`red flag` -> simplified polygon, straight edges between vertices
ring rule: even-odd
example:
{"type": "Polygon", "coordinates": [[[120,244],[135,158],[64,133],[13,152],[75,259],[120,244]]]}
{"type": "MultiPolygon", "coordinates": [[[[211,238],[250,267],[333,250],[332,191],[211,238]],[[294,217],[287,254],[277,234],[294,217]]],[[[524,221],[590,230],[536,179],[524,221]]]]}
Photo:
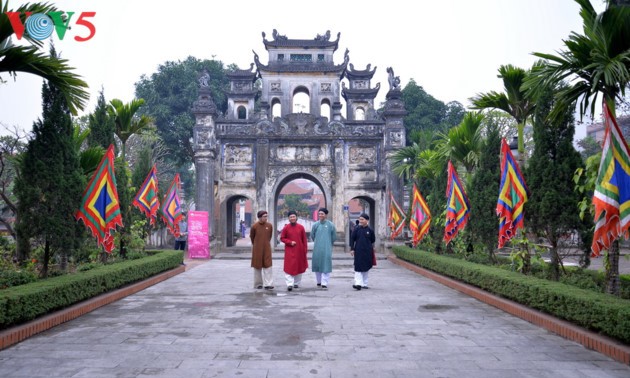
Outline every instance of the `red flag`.
{"type": "Polygon", "coordinates": [[[97,244],[102,245],[106,252],[110,253],[113,248],[113,237],[111,233],[115,230],[116,226],[123,226],[114,172],[114,152],[113,145],[110,146],[103,157],[88,185],[84,192],[80,208],[75,214],[76,220],[82,220],[86,226],[97,240],[97,244]]]}
{"type": "Polygon", "coordinates": [[[160,205],[158,198],[158,184],[156,167],[154,165],[136,195],[132,204],[142,212],[150,220],[150,224],[154,225],[155,221],[160,205]]]}
{"type": "Polygon", "coordinates": [[[447,244],[457,235],[459,231],[464,229],[469,216],[470,208],[471,207],[463,186],[450,160],[448,161],[448,181],[446,193],[447,201],[446,218],[444,240],[447,244]]]}
{"type": "Polygon", "coordinates": [[[413,233],[413,246],[415,247],[429,231],[431,220],[431,214],[428,205],[414,183],[413,187],[411,212],[410,221],[410,228],[413,233]]]}
{"type": "Polygon", "coordinates": [[[401,233],[404,227],[405,216],[404,213],[390,192],[390,206],[388,220],[388,225],[391,230],[391,239],[393,239],[401,233]]]}
{"type": "Polygon", "coordinates": [[[603,105],[605,132],[603,150],[593,200],[595,208],[595,218],[596,224],[592,244],[592,257],[599,256],[601,249],[609,249],[612,243],[623,234],[627,239],[630,226],[630,158],[629,149],[616,121],[606,103],[603,105]]]}
{"type": "Polygon", "coordinates": [[[506,141],[502,138],[501,155],[501,175],[500,190],[496,210],[497,214],[500,218],[498,244],[499,249],[516,234],[516,230],[523,227],[524,220],[523,209],[524,205],[528,200],[529,192],[522,174],[517,163],[514,158],[506,141]]]}
{"type": "Polygon", "coordinates": [[[169,230],[175,237],[179,237],[179,222],[183,217],[180,199],[179,197],[180,181],[179,174],[176,174],[163,200],[160,210],[161,215],[169,230]]]}

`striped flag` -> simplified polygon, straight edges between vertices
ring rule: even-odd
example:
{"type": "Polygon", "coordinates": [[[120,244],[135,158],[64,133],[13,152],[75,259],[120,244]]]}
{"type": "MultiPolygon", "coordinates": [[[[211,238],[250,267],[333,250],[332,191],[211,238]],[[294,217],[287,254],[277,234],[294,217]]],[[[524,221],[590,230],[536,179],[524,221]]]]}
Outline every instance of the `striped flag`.
{"type": "Polygon", "coordinates": [[[528,201],[529,191],[519,167],[505,139],[502,139],[501,152],[501,175],[500,188],[496,211],[500,220],[499,227],[498,248],[501,248],[515,235],[518,228],[523,228],[524,221],[523,206],[528,201]]]}
{"type": "Polygon", "coordinates": [[[181,187],[179,174],[176,174],[163,200],[160,210],[161,215],[169,230],[175,237],[179,237],[179,222],[183,217],[180,199],[179,196],[179,191],[181,187]]]}
{"type": "Polygon", "coordinates": [[[605,101],[603,105],[605,133],[601,161],[593,199],[593,203],[595,207],[595,228],[592,246],[592,257],[599,256],[601,250],[609,249],[612,243],[622,235],[627,239],[630,226],[630,159],[629,150],[617,123],[605,101]]]}
{"type": "Polygon", "coordinates": [[[151,170],[136,195],[132,204],[137,208],[150,220],[150,224],[154,226],[160,204],[158,197],[158,188],[157,171],[154,164],[151,170]]]}
{"type": "Polygon", "coordinates": [[[410,223],[410,228],[413,233],[413,246],[415,247],[429,231],[431,220],[431,214],[428,205],[414,183],[413,187],[410,223]]]}
{"type": "Polygon", "coordinates": [[[102,245],[106,252],[110,253],[114,245],[112,232],[115,230],[116,226],[123,226],[119,200],[116,187],[116,181],[114,173],[114,152],[113,145],[110,145],[103,157],[84,192],[80,208],[75,214],[75,219],[83,221],[85,225],[92,233],[97,240],[97,244],[102,245]]]}
{"type": "Polygon", "coordinates": [[[388,224],[391,231],[391,238],[392,240],[401,233],[404,227],[404,223],[406,218],[402,210],[394,198],[390,191],[390,204],[388,220],[388,224]]]}
{"type": "Polygon", "coordinates": [[[460,230],[463,230],[467,222],[469,215],[471,206],[457,173],[450,160],[448,161],[448,181],[446,193],[447,203],[444,240],[447,244],[456,236],[460,230]]]}

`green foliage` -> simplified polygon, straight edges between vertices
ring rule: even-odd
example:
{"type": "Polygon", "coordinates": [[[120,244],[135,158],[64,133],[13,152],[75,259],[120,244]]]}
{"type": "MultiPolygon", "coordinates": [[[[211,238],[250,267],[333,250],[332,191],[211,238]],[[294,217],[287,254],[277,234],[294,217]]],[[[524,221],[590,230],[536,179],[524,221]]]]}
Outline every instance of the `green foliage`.
{"type": "MultiPolygon", "coordinates": [[[[60,89],[49,83],[44,83],[42,92],[43,104],[42,119],[35,122],[33,129],[34,138],[30,141],[21,162],[20,173],[16,181],[15,193],[19,201],[18,208],[18,235],[22,235],[24,243],[33,236],[45,246],[46,254],[43,263],[42,275],[46,276],[49,259],[55,252],[65,253],[70,252],[77,248],[81,241],[81,235],[78,236],[74,212],[78,209],[85,184],[85,179],[79,165],[79,161],[73,141],[73,127],[67,102],[60,89]]],[[[56,56],[55,50],[51,48],[51,55],[56,56]]]]}
{"type": "Polygon", "coordinates": [[[406,129],[407,139],[408,146],[415,142],[420,144],[424,137],[419,137],[418,132],[429,132],[434,133],[437,131],[445,132],[452,127],[459,124],[463,118],[465,110],[461,103],[453,101],[446,104],[436,99],[428,93],[412,79],[411,79],[402,91],[402,99],[408,112],[403,121],[406,129]]]}
{"type": "Polygon", "coordinates": [[[74,274],[70,274],[15,287],[0,291],[0,329],[4,329],[13,325],[20,324],[59,309],[67,307],[84,300],[98,295],[147,278],[167,270],[175,268],[183,262],[183,255],[181,251],[165,251],[146,258],[98,267],[90,270],[74,274]]]}
{"type": "Polygon", "coordinates": [[[583,23],[582,33],[573,32],[564,41],[565,49],[561,50],[558,55],[542,53],[532,54],[545,60],[534,67],[532,74],[523,87],[535,94],[544,90],[544,88],[564,80],[571,80],[571,85],[565,87],[555,96],[559,106],[552,112],[551,117],[559,116],[568,108],[573,108],[575,103],[579,104],[580,116],[589,113],[593,116],[599,103],[598,98],[600,94],[615,114],[615,98],[621,100],[630,81],[630,7],[617,5],[610,1],[604,12],[598,15],[589,0],[575,0],[581,7],[580,13],[583,23]]]}
{"type": "Polygon", "coordinates": [[[491,123],[487,125],[487,136],[483,148],[482,148],[478,166],[473,175],[469,187],[475,189],[467,191],[471,205],[470,219],[466,228],[470,233],[474,241],[482,244],[487,255],[491,260],[495,260],[493,251],[498,242],[498,224],[499,220],[496,214],[496,203],[499,190],[500,174],[500,154],[501,140],[498,127],[496,123],[491,123]]]}
{"type": "Polygon", "coordinates": [[[209,85],[212,94],[212,98],[220,112],[224,112],[227,108],[227,100],[224,91],[229,88],[229,84],[223,62],[214,60],[200,60],[189,56],[185,61],[169,61],[159,66],[157,71],[149,76],[143,75],[139,81],[135,84],[136,96],[145,99],[146,103],[141,112],[154,118],[158,133],[171,151],[167,158],[176,165],[189,167],[193,162],[193,128],[195,121],[191,109],[192,103],[198,99],[198,75],[203,69],[207,70],[210,76],[209,85]]]}
{"type": "Polygon", "coordinates": [[[590,157],[596,155],[601,152],[601,146],[594,137],[588,135],[577,142],[578,145],[581,149],[580,153],[583,159],[585,160],[590,157]]]}
{"type": "Polygon", "coordinates": [[[108,110],[108,105],[105,99],[104,93],[104,89],[101,89],[94,112],[89,115],[89,125],[90,133],[88,136],[88,147],[97,147],[99,146],[106,150],[110,145],[115,144],[114,133],[115,128],[114,125],[114,118],[109,115],[108,110]]]}
{"type": "Polygon", "coordinates": [[[593,331],[601,333],[625,343],[630,343],[630,301],[618,298],[610,295],[597,293],[563,284],[507,271],[497,267],[485,266],[469,262],[405,247],[396,246],[392,249],[397,257],[438,273],[478,287],[489,292],[552,315],[593,331]]]}
{"type": "Polygon", "coordinates": [[[124,103],[118,99],[114,99],[110,101],[110,105],[107,110],[109,115],[114,121],[114,133],[121,142],[121,158],[126,161],[126,144],[130,137],[137,134],[141,134],[151,128],[153,120],[152,118],[143,114],[139,115],[138,111],[144,103],[144,98],[134,99],[128,103],[124,103]]]}
{"type": "Polygon", "coordinates": [[[279,209],[279,215],[282,217],[286,216],[288,211],[293,210],[298,213],[298,217],[303,218],[309,218],[311,214],[309,208],[307,204],[303,202],[301,196],[297,194],[285,194],[284,197],[284,201],[282,205],[279,209]]]}
{"type": "Polygon", "coordinates": [[[4,256],[0,260],[0,289],[5,289],[9,287],[21,285],[37,281],[37,275],[36,266],[37,260],[34,259],[26,263],[22,266],[17,266],[6,258],[8,256],[4,256]]]}
{"type": "Polygon", "coordinates": [[[566,110],[563,117],[550,118],[549,115],[555,105],[553,98],[555,90],[551,89],[541,93],[534,117],[534,134],[535,148],[526,170],[526,181],[532,194],[526,206],[527,212],[527,222],[537,234],[544,237],[551,244],[552,276],[557,280],[559,276],[559,265],[558,246],[560,238],[566,234],[589,226],[580,220],[577,204],[580,199],[578,194],[573,187],[573,177],[576,170],[583,167],[581,156],[574,148],[572,143],[575,130],[572,113],[566,110]]]}
{"type": "Polygon", "coordinates": [[[483,146],[483,131],[482,124],[484,117],[483,113],[467,112],[460,124],[451,128],[447,133],[438,133],[438,137],[435,148],[439,155],[444,157],[446,161],[449,159],[454,163],[461,163],[465,168],[467,173],[471,173],[478,163],[483,146]]]}
{"type": "Polygon", "coordinates": [[[115,160],[115,169],[116,183],[119,200],[122,219],[124,227],[119,229],[115,236],[120,245],[119,253],[124,257],[127,251],[126,243],[128,242],[129,236],[129,226],[131,223],[131,203],[133,194],[130,191],[131,189],[129,185],[129,169],[122,157],[115,160]]]}

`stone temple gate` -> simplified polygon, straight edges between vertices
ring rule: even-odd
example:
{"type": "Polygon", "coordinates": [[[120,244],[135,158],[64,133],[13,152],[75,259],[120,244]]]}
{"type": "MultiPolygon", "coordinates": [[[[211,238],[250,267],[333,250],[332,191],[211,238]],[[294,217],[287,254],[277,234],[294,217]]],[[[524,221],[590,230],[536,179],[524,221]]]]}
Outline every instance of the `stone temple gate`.
{"type": "Polygon", "coordinates": [[[194,127],[194,158],[196,173],[196,209],[210,212],[210,233],[215,236],[219,248],[231,246],[235,221],[233,209],[234,203],[245,198],[252,201],[254,214],[261,209],[268,210],[271,224],[283,215],[275,214],[279,193],[285,184],[296,178],[305,178],[315,183],[324,194],[326,207],[330,210],[328,218],[336,225],[339,242],[349,239],[347,205],[351,199],[362,199],[369,204],[371,224],[381,242],[388,235],[387,218],[390,190],[398,202],[402,204],[402,182],[392,172],[387,157],[392,151],[405,145],[403,118],[406,113],[401,98],[399,80],[388,67],[389,88],[384,109],[378,113],[373,105],[381,84],[371,85],[376,68],[355,69],[346,50],[341,63],[335,64],[333,58],[338,46],[340,34],[332,41],[329,31],[312,39],[290,39],[274,31],[270,41],[263,32],[263,44],[268,53],[268,62],[264,65],[256,52],[250,70],[238,70],[228,74],[231,85],[227,91],[228,107],[226,114],[219,114],[212,100],[206,71],[199,76],[199,96],[191,108],[197,121],[194,127]],[[309,99],[297,109],[296,98],[298,94],[309,99]],[[341,97],[345,98],[345,116],[341,112],[341,97]],[[254,106],[259,96],[259,108],[254,106]]]}

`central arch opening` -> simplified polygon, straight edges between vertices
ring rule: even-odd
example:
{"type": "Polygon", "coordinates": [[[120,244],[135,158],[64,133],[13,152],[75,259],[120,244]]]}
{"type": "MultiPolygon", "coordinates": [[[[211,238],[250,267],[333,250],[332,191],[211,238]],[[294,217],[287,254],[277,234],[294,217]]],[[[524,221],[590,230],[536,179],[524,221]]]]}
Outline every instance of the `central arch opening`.
{"type": "Polygon", "coordinates": [[[296,211],[298,215],[298,223],[304,226],[308,238],[310,238],[311,225],[318,220],[317,212],[320,207],[326,207],[326,200],[324,192],[319,183],[315,178],[302,174],[296,174],[287,177],[279,184],[276,192],[275,205],[276,203],[275,212],[276,215],[275,224],[278,236],[284,226],[289,223],[287,213],[290,209],[296,211]]]}
{"type": "Polygon", "coordinates": [[[310,113],[310,94],[306,87],[299,87],[294,90],[293,96],[293,104],[292,113],[310,113]]]}

